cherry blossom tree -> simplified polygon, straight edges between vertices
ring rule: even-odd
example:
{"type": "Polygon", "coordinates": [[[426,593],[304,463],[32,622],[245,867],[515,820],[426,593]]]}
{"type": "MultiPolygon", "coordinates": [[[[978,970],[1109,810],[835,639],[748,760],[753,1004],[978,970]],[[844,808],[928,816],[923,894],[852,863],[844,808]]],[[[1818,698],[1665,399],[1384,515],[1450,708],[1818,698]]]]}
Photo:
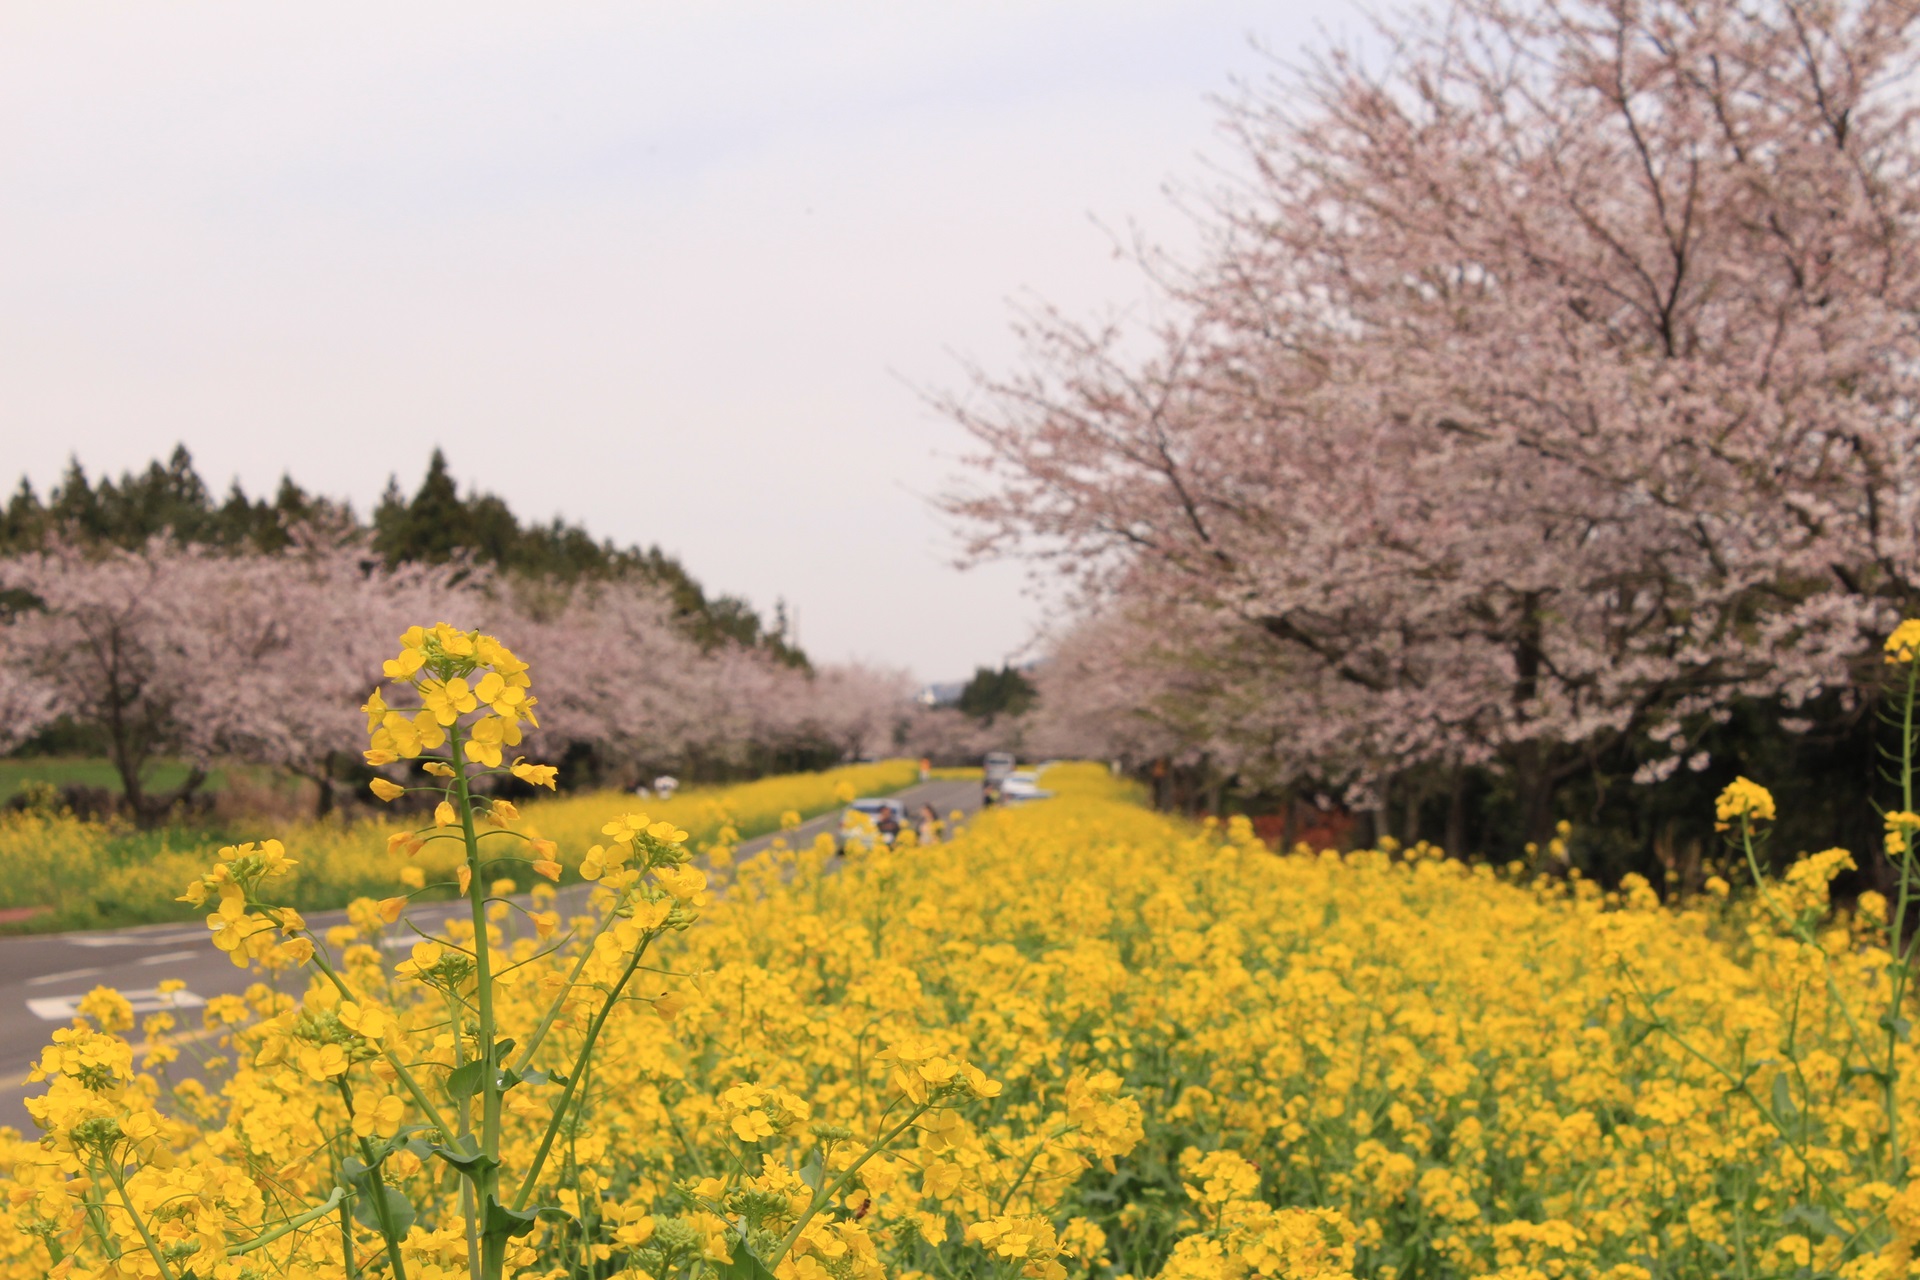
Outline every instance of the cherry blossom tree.
{"type": "Polygon", "coordinates": [[[634,578],[561,583],[506,580],[465,563],[386,565],[356,536],[297,529],[281,551],[236,553],[156,539],[138,550],[66,546],[0,559],[0,588],[29,603],[0,632],[0,745],[12,745],[54,716],[66,716],[95,730],[122,781],[128,809],[142,821],[155,821],[196,792],[217,760],[238,759],[274,766],[316,783],[322,813],[365,742],[359,706],[378,683],[381,663],[408,625],[443,620],[508,636],[534,667],[539,749],[557,758],[581,751],[624,786],[664,773],[752,772],[783,758],[852,758],[889,750],[909,710],[907,675],[861,664],[796,670],[762,647],[728,640],[704,646],[690,636],[666,587],[634,578]],[[192,767],[184,784],[166,794],[150,793],[151,764],[162,755],[184,758],[192,767]]]}
{"type": "Polygon", "coordinates": [[[826,747],[839,759],[890,749],[896,721],[905,717],[911,685],[907,675],[854,663],[808,671],[781,663],[762,648],[727,643],[704,649],[677,623],[672,599],[656,586],[635,582],[584,582],[499,626],[525,638],[517,647],[536,668],[542,748],[557,756],[572,746],[591,753],[627,786],[664,772],[752,771],[757,760],[826,747]]]}
{"type": "Polygon", "coordinates": [[[480,626],[498,614],[485,577],[466,564],[405,563],[390,568],[370,554],[360,538],[341,541],[297,529],[291,546],[275,554],[205,559],[218,581],[189,633],[191,661],[245,674],[208,690],[200,699],[215,753],[276,766],[315,783],[319,814],[332,810],[336,780],[364,747],[364,723],[355,708],[366,699],[398,635],[422,619],[468,620],[480,626]],[[266,628],[248,625],[255,618],[271,620],[266,628]]]}
{"type": "Polygon", "coordinates": [[[570,743],[597,749],[629,785],[678,763],[713,722],[716,710],[711,683],[703,679],[703,653],[673,622],[672,602],[658,588],[636,583],[584,582],[571,589],[560,604],[539,617],[523,616],[509,629],[520,638],[514,647],[533,665],[539,699],[540,740],[549,754],[560,755],[570,743]]]}
{"type": "Polygon", "coordinates": [[[857,661],[823,667],[814,674],[805,691],[809,704],[797,721],[798,727],[835,745],[844,759],[876,758],[893,753],[911,715],[914,681],[907,671],[857,661]]]}
{"type": "Polygon", "coordinates": [[[10,751],[31,737],[54,717],[55,695],[53,688],[29,672],[7,663],[0,663],[0,752],[10,751]]]}
{"type": "MultiPolygon", "coordinates": [[[[65,546],[8,560],[0,569],[6,588],[34,602],[5,629],[6,665],[28,672],[50,691],[50,710],[96,729],[121,780],[128,808],[143,821],[151,820],[201,786],[218,728],[203,699],[222,678],[221,670],[193,660],[207,646],[198,629],[220,611],[222,591],[206,570],[211,557],[154,543],[141,552],[104,551],[90,554],[65,546]],[[167,796],[150,796],[146,786],[149,762],[163,752],[186,756],[194,765],[184,784],[167,796]]],[[[249,649],[272,624],[249,618],[244,633],[224,636],[223,644],[249,649]]]]}
{"type": "Polygon", "coordinates": [[[214,760],[235,757],[283,768],[319,783],[323,804],[330,795],[336,757],[356,753],[365,734],[353,707],[365,698],[393,636],[414,620],[470,611],[481,599],[471,579],[460,587],[448,567],[385,568],[354,545],[300,536],[283,552],[233,554],[156,539],[137,551],[61,546],[0,561],[0,583],[35,602],[0,631],[6,667],[36,681],[40,716],[65,715],[96,730],[121,782],[129,810],[142,821],[153,821],[201,787],[214,760]],[[159,755],[184,756],[191,768],[183,785],[162,796],[148,791],[149,765],[159,755]]]}
{"type": "Polygon", "coordinates": [[[1200,609],[1228,625],[1191,630],[1233,665],[1262,652],[1273,677],[1243,690],[1275,705],[1324,703],[1363,783],[1414,765],[1497,765],[1514,777],[1530,834],[1544,831],[1555,786],[1631,738],[1686,752],[1689,729],[1739,696],[1797,704],[1863,679],[1874,636],[1917,596],[1915,371],[1920,371],[1920,180],[1912,93],[1914,6],[1867,0],[1823,6],[1666,0],[1635,6],[1466,0],[1431,18],[1407,14],[1382,31],[1393,52],[1379,68],[1339,53],[1248,96],[1230,111],[1252,178],[1213,206],[1211,253],[1190,271],[1162,270],[1171,315],[1141,357],[1139,336],[1038,317],[1028,368],[950,406],[981,442],[989,487],[953,499],[983,554],[1012,549],[1056,561],[1090,594],[1175,626],[1200,609]]]}

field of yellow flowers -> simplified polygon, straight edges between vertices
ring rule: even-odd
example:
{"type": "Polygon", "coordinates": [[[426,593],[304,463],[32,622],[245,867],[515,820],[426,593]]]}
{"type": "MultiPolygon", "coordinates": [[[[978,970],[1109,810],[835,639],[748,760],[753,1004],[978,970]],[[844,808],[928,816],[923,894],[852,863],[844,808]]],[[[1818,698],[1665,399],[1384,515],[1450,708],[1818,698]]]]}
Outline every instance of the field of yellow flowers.
{"type": "MultiPolygon", "coordinates": [[[[34,931],[98,928],[190,917],[191,912],[176,902],[180,885],[206,865],[207,845],[202,833],[186,827],[141,832],[125,824],[30,811],[0,814],[0,848],[6,849],[6,875],[0,878],[0,907],[40,912],[14,927],[34,931]]],[[[914,761],[891,760],[720,786],[682,789],[669,800],[650,800],[652,811],[688,830],[697,843],[759,835],[776,829],[789,812],[809,818],[843,803],[847,793],[882,794],[903,788],[918,778],[914,761]]],[[[387,838],[406,824],[394,820],[345,823],[337,821],[306,822],[281,833],[284,841],[301,849],[300,865],[288,880],[289,900],[304,910],[337,909],[359,896],[387,894],[395,869],[386,855],[387,838]]],[[[633,799],[614,791],[548,797],[526,805],[523,831],[549,837],[565,848],[585,849],[607,816],[633,799]]],[[[425,856],[425,868],[442,872],[452,865],[438,848],[425,856]]]]}
{"type": "MultiPolygon", "coordinates": [[[[211,1001],[202,1041],[157,1014],[135,1033],[125,1001],[100,991],[42,1058],[41,1135],[1,1145],[0,1275],[235,1280],[257,1277],[708,1277],[723,1280],[1422,1277],[1887,1277],[1911,1275],[1920,1203],[1907,1177],[1919,1130],[1903,983],[1888,941],[1908,902],[1831,911],[1826,887],[1848,855],[1819,853],[1753,892],[1666,905],[1632,879],[1614,893],[1454,862],[1425,847],[1273,855],[1243,823],[1189,825],[1147,812],[1099,767],[1055,766],[1046,804],[984,814],[948,843],[836,857],[815,845],[699,866],[683,829],[650,815],[612,816],[584,852],[526,837],[464,786],[475,762],[540,781],[542,770],[489,749],[493,727],[458,706],[477,685],[451,671],[514,672],[511,655],[451,632],[424,638],[426,710],[456,692],[445,732],[375,734],[373,751],[446,748],[447,795],[433,827],[394,839],[397,866],[415,841],[524,850],[528,867],[551,880],[563,856],[597,886],[595,910],[575,920],[488,897],[470,868],[494,869],[493,854],[457,866],[477,927],[414,943],[395,972],[381,961],[404,899],[361,902],[351,925],[317,938],[273,896],[298,848],[239,846],[191,883],[219,946],[266,978],[246,997],[211,1001]]],[[[1772,798],[1745,779],[1722,797],[1719,817],[1742,852],[1764,834],[1772,798]]],[[[1889,849],[1906,867],[1920,815],[1889,814],[1889,849]]]]}

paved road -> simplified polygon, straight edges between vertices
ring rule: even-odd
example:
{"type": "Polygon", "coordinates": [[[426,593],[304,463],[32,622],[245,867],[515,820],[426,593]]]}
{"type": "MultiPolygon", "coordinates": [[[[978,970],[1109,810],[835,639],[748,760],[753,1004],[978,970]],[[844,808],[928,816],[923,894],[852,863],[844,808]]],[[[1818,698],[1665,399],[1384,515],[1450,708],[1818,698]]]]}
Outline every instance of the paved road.
{"type": "MultiPolygon", "coordinates": [[[[155,989],[162,980],[180,979],[187,988],[173,995],[185,1028],[200,1025],[195,1008],[214,995],[242,992],[255,976],[235,966],[211,945],[204,925],[190,923],[136,927],[112,931],[0,938],[0,1125],[34,1132],[24,1105],[26,1075],[52,1030],[70,1021],[77,1001],[97,986],[112,986],[131,1001],[137,1016],[162,1007],[155,989]]],[[[979,806],[979,783],[971,781],[934,781],[899,792],[897,798],[912,809],[929,802],[943,816],[955,808],[970,813],[979,806]]],[[[464,903],[425,903],[405,917],[425,933],[434,933],[453,913],[466,913],[464,903]]],[[[839,809],[803,824],[787,837],[794,844],[810,842],[816,833],[838,826],[839,809]]],[[[308,918],[316,933],[344,920],[345,912],[326,912],[308,918]]],[[[741,844],[743,855],[764,848],[776,837],[769,834],[741,844]]],[[[561,893],[563,903],[584,901],[587,886],[573,886],[561,893]]]]}

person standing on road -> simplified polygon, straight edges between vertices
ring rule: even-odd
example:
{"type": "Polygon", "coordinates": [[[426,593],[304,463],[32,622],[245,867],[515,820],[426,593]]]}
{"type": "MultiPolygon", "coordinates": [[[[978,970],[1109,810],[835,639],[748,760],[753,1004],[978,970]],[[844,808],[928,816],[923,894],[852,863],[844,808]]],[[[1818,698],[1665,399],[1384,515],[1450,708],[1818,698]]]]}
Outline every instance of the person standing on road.
{"type": "Polygon", "coordinates": [[[901,829],[901,823],[892,804],[882,805],[876,827],[877,831],[884,843],[892,846],[901,829]]]}
{"type": "Polygon", "coordinates": [[[931,803],[922,804],[918,819],[917,830],[918,840],[921,845],[928,845],[940,842],[943,834],[943,825],[931,803]]]}

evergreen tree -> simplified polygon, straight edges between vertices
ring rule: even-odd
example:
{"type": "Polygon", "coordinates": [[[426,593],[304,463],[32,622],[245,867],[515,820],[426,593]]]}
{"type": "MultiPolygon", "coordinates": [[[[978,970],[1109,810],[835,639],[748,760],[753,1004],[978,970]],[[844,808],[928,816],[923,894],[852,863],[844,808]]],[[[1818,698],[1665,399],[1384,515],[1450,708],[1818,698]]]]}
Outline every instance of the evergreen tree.
{"type": "MultiPolygon", "coordinates": [[[[586,579],[634,578],[666,588],[684,631],[706,650],[730,644],[762,648],[788,666],[808,668],[807,657],[788,641],[784,622],[769,630],[747,601],[729,595],[710,598],[679,561],[656,546],[620,548],[562,520],[522,525],[506,502],[496,495],[474,492],[463,498],[443,450],[435,449],[421,484],[410,498],[391,477],[371,519],[371,545],[390,568],[405,563],[444,564],[464,556],[528,583],[571,583],[586,579]]],[[[155,460],[143,471],[92,482],[76,457],[44,503],[25,477],[0,514],[0,555],[45,547],[51,540],[135,548],[164,533],[184,543],[273,552],[289,545],[289,529],[302,524],[330,526],[345,532],[362,527],[348,505],[312,496],[285,475],[272,501],[251,498],[236,481],[217,503],[184,446],[176,446],[164,464],[155,460]]]]}
{"type": "Polygon", "coordinates": [[[1018,716],[1030,709],[1037,699],[1037,691],[1033,683],[1022,671],[1005,664],[998,670],[979,666],[955,702],[960,712],[990,725],[1000,715],[1018,716]]]}

